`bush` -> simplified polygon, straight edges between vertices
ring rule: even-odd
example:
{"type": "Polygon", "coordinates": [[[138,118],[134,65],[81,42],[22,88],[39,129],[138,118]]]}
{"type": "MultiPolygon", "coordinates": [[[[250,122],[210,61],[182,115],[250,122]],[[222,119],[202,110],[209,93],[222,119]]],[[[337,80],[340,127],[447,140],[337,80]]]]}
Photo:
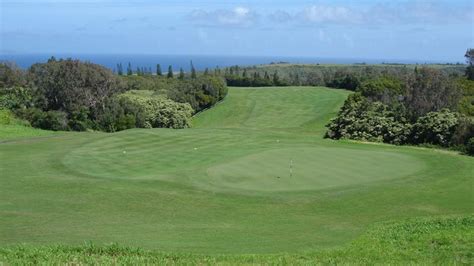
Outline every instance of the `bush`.
{"type": "Polygon", "coordinates": [[[338,115],[338,116],[327,125],[328,129],[326,133],[326,137],[334,139],[339,139],[343,138],[400,144],[406,143],[411,130],[410,125],[397,121],[393,113],[388,110],[387,106],[379,102],[371,102],[361,95],[357,93],[349,96],[338,115]]]}
{"type": "Polygon", "coordinates": [[[124,111],[125,114],[133,114],[137,121],[139,121],[143,124],[136,126],[143,127],[174,128],[184,128],[189,127],[193,110],[189,104],[185,103],[177,103],[171,100],[156,96],[146,96],[129,92],[118,96],[119,102],[121,106],[125,106],[124,111]]]}
{"type": "Polygon", "coordinates": [[[390,104],[395,101],[398,102],[400,96],[404,94],[401,82],[395,79],[386,77],[380,77],[382,78],[368,80],[361,83],[361,85],[357,89],[358,93],[359,92],[364,96],[374,101],[380,101],[386,104],[390,104]]]}
{"type": "Polygon", "coordinates": [[[413,127],[413,131],[412,142],[416,144],[423,143],[427,143],[444,146],[446,147],[449,144],[458,124],[458,118],[457,114],[447,109],[444,109],[438,112],[431,112],[426,115],[419,118],[413,127]]]}
{"type": "Polygon", "coordinates": [[[0,109],[0,125],[8,125],[12,123],[13,119],[13,115],[10,110],[4,109],[0,109]]]}
{"type": "Polygon", "coordinates": [[[21,87],[12,87],[10,88],[6,88],[0,89],[0,108],[4,108],[12,110],[17,109],[26,108],[32,106],[33,99],[31,90],[27,88],[21,87]]]}
{"type": "Polygon", "coordinates": [[[466,153],[469,155],[474,156],[474,137],[471,137],[468,141],[466,147],[466,153]]]}

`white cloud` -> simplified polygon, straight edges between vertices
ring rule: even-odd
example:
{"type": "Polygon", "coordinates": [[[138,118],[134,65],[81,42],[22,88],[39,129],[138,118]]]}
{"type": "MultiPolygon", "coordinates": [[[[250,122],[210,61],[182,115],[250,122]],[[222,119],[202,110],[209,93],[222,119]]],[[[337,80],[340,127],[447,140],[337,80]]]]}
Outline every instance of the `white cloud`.
{"type": "Polygon", "coordinates": [[[332,6],[318,5],[314,5],[304,9],[297,17],[301,18],[307,22],[316,23],[354,23],[359,21],[361,17],[359,13],[347,7],[341,6],[332,6]]]}
{"type": "Polygon", "coordinates": [[[201,9],[194,10],[188,17],[189,19],[202,26],[225,26],[248,27],[253,25],[258,21],[259,16],[256,12],[246,7],[239,6],[230,10],[226,9],[222,9],[213,11],[205,11],[201,9]]]}
{"type": "Polygon", "coordinates": [[[271,21],[278,22],[287,22],[292,21],[307,24],[354,24],[374,26],[392,24],[429,24],[436,25],[451,23],[474,23],[474,6],[450,5],[427,1],[412,1],[410,2],[386,3],[380,3],[367,6],[349,5],[327,5],[321,4],[313,5],[303,8],[299,11],[292,14],[284,11],[275,11],[268,16],[271,21]]]}

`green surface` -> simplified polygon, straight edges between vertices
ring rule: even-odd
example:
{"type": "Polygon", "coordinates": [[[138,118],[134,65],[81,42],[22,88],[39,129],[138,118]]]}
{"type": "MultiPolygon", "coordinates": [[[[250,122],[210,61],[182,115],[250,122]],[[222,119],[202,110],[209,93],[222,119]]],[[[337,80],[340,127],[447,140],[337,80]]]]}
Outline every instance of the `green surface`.
{"type": "Polygon", "coordinates": [[[299,253],[266,254],[250,255],[202,255],[186,253],[170,253],[158,251],[151,251],[133,247],[125,247],[115,244],[97,246],[91,243],[76,246],[54,245],[41,246],[25,245],[18,245],[7,247],[0,247],[0,263],[5,262],[12,265],[104,265],[148,265],[152,264],[163,265],[261,265],[312,265],[331,264],[370,265],[374,264],[409,265],[415,264],[426,265],[472,265],[474,261],[474,215],[458,216],[430,218],[420,218],[397,222],[378,225],[373,228],[346,247],[338,249],[299,253]]]}
{"type": "Polygon", "coordinates": [[[474,158],[436,150],[326,140],[322,138],[327,120],[335,115],[349,92],[320,88],[280,88],[242,89],[231,88],[227,98],[214,108],[198,115],[194,121],[194,128],[181,130],[161,129],[134,129],[113,134],[97,133],[72,133],[40,138],[24,138],[0,143],[0,244],[5,245],[24,243],[29,245],[50,244],[81,244],[88,240],[98,245],[115,241],[122,246],[132,246],[168,252],[200,253],[204,254],[293,253],[313,252],[348,245],[377,223],[414,217],[473,214],[474,209],[473,186],[474,158]]]}

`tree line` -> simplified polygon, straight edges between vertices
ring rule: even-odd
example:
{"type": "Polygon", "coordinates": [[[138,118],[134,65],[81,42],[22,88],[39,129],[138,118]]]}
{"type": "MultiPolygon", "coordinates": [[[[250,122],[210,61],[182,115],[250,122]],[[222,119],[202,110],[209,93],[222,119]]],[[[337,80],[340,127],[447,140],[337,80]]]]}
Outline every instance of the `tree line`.
{"type": "MultiPolygon", "coordinates": [[[[114,73],[116,72],[120,77],[125,75],[130,76],[134,75],[141,76],[150,76],[155,75],[161,77],[165,76],[160,65],[162,64],[157,64],[154,72],[151,67],[137,67],[135,71],[134,71],[130,62],[129,62],[125,73],[122,63],[117,63],[116,69],[114,69],[114,73]]],[[[197,79],[197,71],[192,61],[190,63],[190,79],[197,79]]],[[[174,78],[174,74],[173,69],[171,65],[168,66],[168,71],[166,75],[167,78],[174,78]]],[[[178,78],[182,80],[186,77],[185,73],[182,67],[179,70],[178,78]]],[[[206,71],[204,74],[206,75],[206,71]]]]}
{"type": "Polygon", "coordinates": [[[327,126],[326,137],[334,139],[350,139],[382,142],[400,145],[404,144],[419,145],[433,145],[455,149],[474,156],[474,75],[472,75],[474,66],[474,49],[469,49],[465,55],[468,63],[463,76],[452,75],[437,69],[425,67],[417,68],[401,77],[387,74],[379,77],[367,79],[359,83],[354,89],[355,93],[349,96],[337,116],[327,126]]]}
{"type": "Polygon", "coordinates": [[[38,63],[33,65],[25,71],[18,68],[12,63],[0,63],[0,109],[7,109],[14,113],[17,117],[27,121],[34,127],[52,130],[72,130],[77,131],[98,130],[111,132],[136,127],[158,127],[181,128],[189,126],[191,116],[204,108],[208,108],[226,96],[227,88],[224,79],[212,76],[199,76],[195,73],[191,78],[174,78],[173,76],[149,75],[149,70],[140,69],[140,75],[116,75],[111,71],[103,66],[71,59],[57,59],[53,57],[45,63],[38,63]],[[149,94],[134,93],[134,90],[147,90],[151,90],[149,94]]]}

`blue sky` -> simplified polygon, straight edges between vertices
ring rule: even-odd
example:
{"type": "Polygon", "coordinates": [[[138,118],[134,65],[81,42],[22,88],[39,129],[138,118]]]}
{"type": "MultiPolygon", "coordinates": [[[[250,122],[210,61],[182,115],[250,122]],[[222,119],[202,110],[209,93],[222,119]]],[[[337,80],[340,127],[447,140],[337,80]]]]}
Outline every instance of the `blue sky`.
{"type": "Polygon", "coordinates": [[[261,0],[255,1],[187,0],[0,0],[0,53],[6,54],[19,53],[78,53],[101,54],[105,53],[148,54],[242,55],[324,57],[333,58],[400,59],[447,61],[463,61],[463,54],[468,47],[474,47],[474,0],[428,1],[345,1],[261,0]]]}

